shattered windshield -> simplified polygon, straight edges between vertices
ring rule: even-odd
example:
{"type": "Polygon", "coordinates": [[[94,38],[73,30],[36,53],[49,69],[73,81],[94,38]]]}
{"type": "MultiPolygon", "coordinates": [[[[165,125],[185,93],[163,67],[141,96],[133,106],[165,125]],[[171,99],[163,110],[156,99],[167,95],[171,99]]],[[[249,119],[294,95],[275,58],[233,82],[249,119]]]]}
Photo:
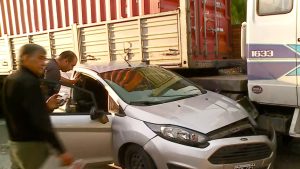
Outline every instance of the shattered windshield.
{"type": "Polygon", "coordinates": [[[153,66],[145,67],[130,68],[118,70],[111,71],[102,73],[100,75],[126,103],[133,105],[153,105],[182,99],[196,96],[202,94],[201,89],[197,86],[188,81],[181,77],[169,71],[159,67],[153,66]]]}

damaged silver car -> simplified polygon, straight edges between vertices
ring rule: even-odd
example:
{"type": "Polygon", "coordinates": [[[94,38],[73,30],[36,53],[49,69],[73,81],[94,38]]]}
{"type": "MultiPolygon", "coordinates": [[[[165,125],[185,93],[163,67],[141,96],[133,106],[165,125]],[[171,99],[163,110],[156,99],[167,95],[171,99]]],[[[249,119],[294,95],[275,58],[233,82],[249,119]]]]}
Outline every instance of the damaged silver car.
{"type": "Polygon", "coordinates": [[[224,96],[205,90],[168,70],[155,66],[130,63],[110,62],[109,64],[97,63],[81,65],[75,68],[74,77],[76,73],[81,73],[81,80],[75,85],[94,94],[94,100],[88,94],[72,89],[68,90],[64,89],[60,92],[68,92],[69,98],[65,105],[51,115],[55,127],[67,148],[77,159],[82,159],[87,163],[98,165],[113,163],[124,168],[133,169],[236,169],[270,169],[275,158],[276,144],[275,134],[261,134],[256,129],[253,121],[245,109],[236,102],[224,96]],[[98,116],[103,118],[103,111],[110,121],[104,125],[98,121],[98,116]],[[95,106],[102,114],[95,115],[95,106]]]}

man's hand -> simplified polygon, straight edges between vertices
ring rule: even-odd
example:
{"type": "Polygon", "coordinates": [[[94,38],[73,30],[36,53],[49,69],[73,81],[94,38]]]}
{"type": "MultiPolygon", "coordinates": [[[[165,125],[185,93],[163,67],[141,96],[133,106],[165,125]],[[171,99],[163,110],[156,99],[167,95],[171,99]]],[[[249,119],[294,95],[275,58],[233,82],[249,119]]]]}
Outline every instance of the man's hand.
{"type": "Polygon", "coordinates": [[[73,84],[76,84],[80,79],[80,73],[76,73],[74,79],[71,80],[72,85],[73,84]]]}
{"type": "Polygon", "coordinates": [[[68,153],[65,153],[58,156],[59,160],[60,159],[62,167],[63,166],[68,166],[72,164],[74,160],[72,155],[68,153]]]}
{"type": "Polygon", "coordinates": [[[58,108],[59,106],[59,98],[58,100],[59,95],[58,94],[54,94],[56,95],[51,96],[46,102],[47,105],[49,110],[53,110],[58,108]]]}

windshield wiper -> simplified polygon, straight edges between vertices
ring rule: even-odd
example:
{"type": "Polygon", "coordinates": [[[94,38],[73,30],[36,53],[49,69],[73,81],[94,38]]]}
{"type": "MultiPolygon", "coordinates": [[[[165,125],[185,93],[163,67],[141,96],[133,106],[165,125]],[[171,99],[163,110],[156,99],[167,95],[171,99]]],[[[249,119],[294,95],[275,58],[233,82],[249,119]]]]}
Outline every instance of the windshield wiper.
{"type": "Polygon", "coordinates": [[[129,102],[130,105],[143,106],[149,106],[162,103],[163,102],[158,102],[157,100],[156,102],[150,101],[133,101],[129,102]]]}
{"type": "Polygon", "coordinates": [[[128,103],[129,105],[142,106],[148,106],[160,104],[170,102],[184,99],[197,96],[200,94],[191,94],[189,95],[184,95],[180,97],[175,97],[177,98],[167,100],[159,101],[132,101],[128,103]]]}
{"type": "MultiPolygon", "coordinates": [[[[199,90],[199,93],[190,94],[186,94],[172,95],[162,95],[157,97],[186,97],[186,96],[190,97],[192,95],[199,95],[203,93],[198,89],[197,90],[199,90]]],[[[196,89],[195,89],[188,91],[188,92],[196,90],[196,89]]]]}

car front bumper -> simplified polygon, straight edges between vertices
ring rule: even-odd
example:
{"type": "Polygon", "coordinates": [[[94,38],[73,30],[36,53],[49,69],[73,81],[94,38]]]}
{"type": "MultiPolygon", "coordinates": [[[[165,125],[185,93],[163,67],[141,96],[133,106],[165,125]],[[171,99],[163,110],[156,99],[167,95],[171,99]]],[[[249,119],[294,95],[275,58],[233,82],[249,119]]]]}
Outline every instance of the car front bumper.
{"type": "Polygon", "coordinates": [[[144,147],[145,151],[150,155],[159,169],[272,169],[273,162],[275,158],[276,154],[276,136],[274,135],[271,141],[267,136],[253,136],[243,137],[227,138],[210,141],[210,145],[205,148],[199,148],[191,147],[171,142],[162,138],[157,136],[150,140],[144,147]],[[232,163],[226,164],[214,164],[208,159],[220,149],[227,146],[231,146],[242,145],[246,147],[254,144],[263,144],[268,146],[273,151],[267,158],[252,161],[232,163]]]}

